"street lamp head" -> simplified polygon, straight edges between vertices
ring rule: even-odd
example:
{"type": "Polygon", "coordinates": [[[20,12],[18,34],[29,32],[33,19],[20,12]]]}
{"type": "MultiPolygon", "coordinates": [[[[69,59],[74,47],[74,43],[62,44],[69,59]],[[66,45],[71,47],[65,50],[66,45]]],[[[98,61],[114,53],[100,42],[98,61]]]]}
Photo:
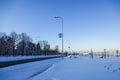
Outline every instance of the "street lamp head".
{"type": "Polygon", "coordinates": [[[60,18],[62,17],[56,16],[53,18],[60,18]]]}

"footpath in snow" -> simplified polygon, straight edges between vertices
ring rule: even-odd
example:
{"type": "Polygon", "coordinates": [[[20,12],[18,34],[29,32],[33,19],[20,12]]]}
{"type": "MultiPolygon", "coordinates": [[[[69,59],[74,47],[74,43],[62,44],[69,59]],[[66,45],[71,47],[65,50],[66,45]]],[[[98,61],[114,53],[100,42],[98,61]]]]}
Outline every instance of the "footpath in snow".
{"type": "Polygon", "coordinates": [[[97,56],[92,59],[90,57],[78,56],[77,57],[77,58],[72,57],[72,58],[67,57],[55,64],[51,67],[42,73],[35,76],[30,79],[31,80],[120,80],[120,58],[114,57],[110,56],[112,57],[107,57],[106,59],[102,59],[97,56]]]}

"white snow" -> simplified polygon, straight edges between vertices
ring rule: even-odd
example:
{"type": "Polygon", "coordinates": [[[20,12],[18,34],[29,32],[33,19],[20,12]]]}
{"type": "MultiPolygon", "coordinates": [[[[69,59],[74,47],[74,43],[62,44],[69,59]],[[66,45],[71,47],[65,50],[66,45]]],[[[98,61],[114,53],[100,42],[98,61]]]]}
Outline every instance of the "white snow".
{"type": "Polygon", "coordinates": [[[41,73],[47,69],[51,66],[53,66],[51,65],[61,60],[61,58],[53,58],[55,59],[51,59],[39,61],[27,63],[13,66],[9,67],[3,68],[0,69],[0,80],[28,80],[35,76],[36,75],[41,73]]]}
{"type": "Polygon", "coordinates": [[[58,55],[45,55],[47,56],[43,55],[39,55],[41,56],[10,56],[8,57],[4,56],[0,57],[0,62],[10,61],[21,60],[26,59],[39,58],[49,57],[60,56],[58,55]]]}
{"type": "Polygon", "coordinates": [[[94,57],[93,59],[88,56],[78,56],[76,57],[72,56],[72,58],[68,57],[63,58],[65,59],[59,58],[57,58],[40,61],[27,63],[26,64],[22,64],[14,66],[3,68],[0,69],[0,79],[3,80],[120,80],[120,57],[111,56],[106,58],[107,59],[102,59],[98,56],[94,57]]]}
{"type": "Polygon", "coordinates": [[[76,56],[79,58],[68,58],[68,57],[61,61],[55,64],[50,68],[46,71],[32,78],[31,80],[120,80],[120,58],[112,57],[111,57],[104,59],[100,59],[98,56],[92,59],[88,57],[84,57],[76,56]]]}

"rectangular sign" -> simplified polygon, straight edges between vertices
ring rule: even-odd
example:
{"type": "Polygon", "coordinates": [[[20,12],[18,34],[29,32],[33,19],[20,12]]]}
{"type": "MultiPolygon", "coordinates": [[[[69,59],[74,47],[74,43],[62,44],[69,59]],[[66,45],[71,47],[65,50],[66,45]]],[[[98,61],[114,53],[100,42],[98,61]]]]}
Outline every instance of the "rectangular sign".
{"type": "Polygon", "coordinates": [[[59,38],[62,38],[62,33],[60,33],[58,34],[59,38]]]}

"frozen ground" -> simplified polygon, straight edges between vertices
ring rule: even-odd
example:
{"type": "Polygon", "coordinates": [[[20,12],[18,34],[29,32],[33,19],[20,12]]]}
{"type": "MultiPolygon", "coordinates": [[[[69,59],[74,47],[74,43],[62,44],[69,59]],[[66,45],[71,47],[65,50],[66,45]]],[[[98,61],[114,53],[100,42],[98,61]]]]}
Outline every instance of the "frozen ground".
{"type": "Polygon", "coordinates": [[[37,75],[30,80],[120,80],[120,58],[113,57],[109,57],[105,59],[100,59],[98,56],[92,59],[88,57],[83,57],[77,56],[77,58],[68,58],[68,57],[55,64],[47,70],[44,72],[38,75],[37,75]]]}
{"type": "Polygon", "coordinates": [[[115,57],[111,56],[106,58],[107,59],[102,59],[97,56],[93,58],[93,59],[87,56],[78,56],[76,57],[72,56],[72,58],[68,57],[64,58],[65,59],[59,58],[58,58],[46,60],[34,62],[23,64],[18,65],[5,68],[1,68],[0,71],[0,79],[3,80],[120,80],[120,57],[115,57]]]}
{"type": "Polygon", "coordinates": [[[36,76],[36,75],[41,73],[47,69],[51,66],[53,66],[51,65],[61,60],[61,58],[53,58],[55,59],[51,59],[39,61],[27,63],[13,66],[4,68],[0,68],[0,80],[28,80],[35,76],[36,76]]]}

